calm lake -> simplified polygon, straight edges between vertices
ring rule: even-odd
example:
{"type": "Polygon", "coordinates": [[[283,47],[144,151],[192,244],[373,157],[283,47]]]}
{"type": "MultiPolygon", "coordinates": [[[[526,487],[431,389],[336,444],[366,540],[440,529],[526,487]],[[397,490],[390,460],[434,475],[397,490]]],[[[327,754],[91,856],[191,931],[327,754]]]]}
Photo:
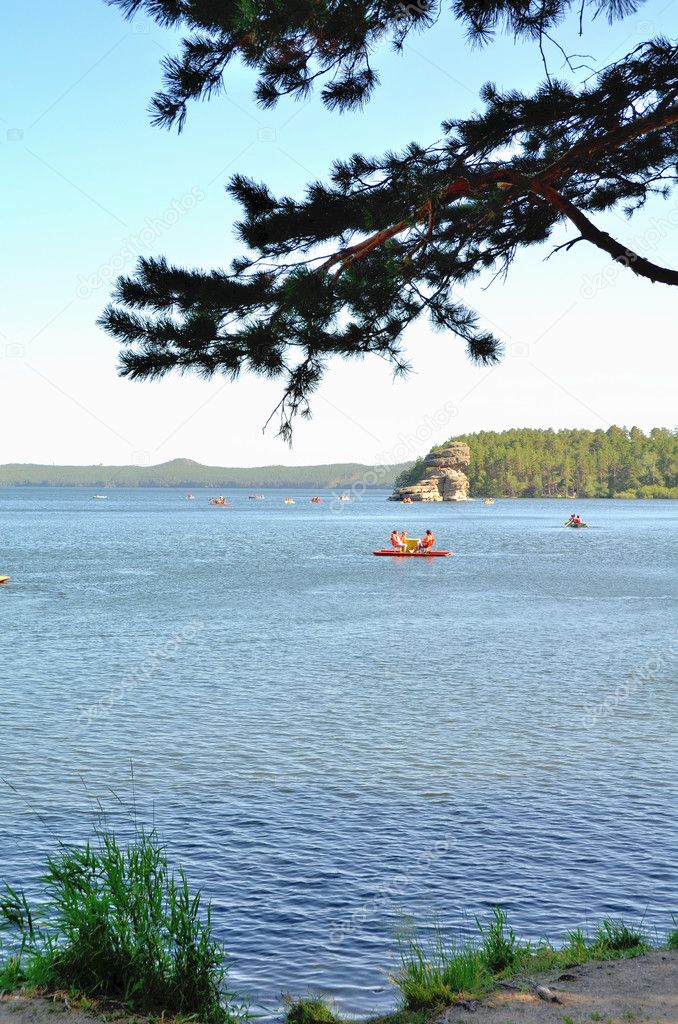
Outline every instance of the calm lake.
{"type": "Polygon", "coordinates": [[[0,775],[0,876],[31,887],[55,844],[88,836],[101,807],[117,829],[155,824],[167,841],[172,857],[213,900],[215,925],[233,957],[232,984],[273,1010],[281,992],[330,991],[347,1011],[370,1011],[396,1002],[387,978],[404,920],[428,930],[436,920],[454,935],[498,902],[521,937],[561,939],[566,928],[597,924],[604,915],[638,919],[663,936],[678,908],[675,847],[678,680],[676,541],[677,501],[499,501],[494,505],[393,505],[382,491],[339,506],[326,491],[321,506],[309,505],[310,492],[291,492],[297,504],[283,506],[284,492],[268,490],[264,502],[232,489],[230,508],[210,508],[203,489],[191,503],[173,489],[110,490],[106,501],[94,501],[90,489],[0,489],[0,571],[13,579],[0,593],[0,775]],[[396,526],[417,537],[429,526],[454,558],[429,560],[372,558],[396,526]],[[572,510],[590,522],[588,531],[560,528],[572,510]]]}

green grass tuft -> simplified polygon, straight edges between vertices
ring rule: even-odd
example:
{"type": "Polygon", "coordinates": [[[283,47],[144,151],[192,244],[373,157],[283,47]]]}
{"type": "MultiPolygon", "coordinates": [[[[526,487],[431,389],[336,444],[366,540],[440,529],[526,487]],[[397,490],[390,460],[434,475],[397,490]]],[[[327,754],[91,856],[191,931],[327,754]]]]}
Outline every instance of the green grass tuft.
{"type": "Polygon", "coordinates": [[[290,996],[283,997],[283,1003],[285,1007],[285,1021],[289,1024],[324,1024],[336,1024],[339,1019],[329,1003],[324,997],[317,995],[310,995],[304,998],[295,999],[290,996]]]}
{"type": "MultiPolygon", "coordinates": [[[[478,943],[449,944],[438,931],[432,943],[426,946],[415,939],[400,942],[400,966],[392,980],[401,992],[404,1009],[408,1011],[426,1010],[453,1003],[461,998],[478,998],[491,990],[498,981],[525,972],[532,974],[581,964],[594,960],[606,960],[639,955],[650,948],[642,929],[627,926],[623,921],[605,920],[591,939],[580,929],[569,932],[564,946],[558,949],[544,940],[535,945],[519,942],[513,930],[507,926],[507,914],[497,906],[490,921],[486,925],[476,919],[479,935],[478,943]]],[[[678,949],[678,927],[672,934],[678,949]]]]}
{"type": "Polygon", "coordinates": [[[497,975],[511,970],[515,967],[518,955],[518,944],[514,931],[510,928],[506,932],[507,914],[497,906],[493,912],[493,919],[489,925],[483,925],[477,918],[476,922],[482,937],[482,955],[486,966],[492,975],[497,975]]]}
{"type": "Polygon", "coordinates": [[[226,958],[222,945],[212,937],[210,904],[203,908],[200,893],[191,894],[185,872],[172,873],[156,833],[142,834],[124,848],[112,834],[103,833],[83,848],[67,848],[49,859],[44,878],[45,921],[40,925],[25,896],[7,886],[0,900],[0,928],[13,931],[21,942],[17,954],[0,967],[0,987],[15,988],[21,984],[53,990],[67,989],[97,999],[124,1002],[131,1010],[155,1014],[197,1016],[207,1024],[223,1024],[247,1014],[244,1004],[234,1004],[232,994],[225,992],[226,958]]]}
{"type": "Polygon", "coordinates": [[[22,986],[26,981],[19,957],[15,956],[10,956],[7,961],[0,966],[0,992],[7,991],[12,991],[22,986]]]}
{"type": "Polygon", "coordinates": [[[621,953],[649,948],[644,935],[641,931],[630,928],[622,921],[605,920],[598,929],[591,948],[595,955],[604,955],[612,953],[621,953]]]}
{"type": "Polygon", "coordinates": [[[567,933],[567,941],[560,952],[567,960],[569,965],[574,965],[584,963],[590,959],[590,945],[582,929],[578,928],[567,933]]]}
{"type": "Polygon", "coordinates": [[[470,944],[465,945],[446,943],[439,931],[430,944],[425,945],[414,939],[402,940],[400,944],[400,967],[393,979],[402,994],[404,1009],[415,1011],[446,1005],[466,996],[476,996],[488,991],[491,986],[491,972],[488,968],[483,950],[470,944]]]}

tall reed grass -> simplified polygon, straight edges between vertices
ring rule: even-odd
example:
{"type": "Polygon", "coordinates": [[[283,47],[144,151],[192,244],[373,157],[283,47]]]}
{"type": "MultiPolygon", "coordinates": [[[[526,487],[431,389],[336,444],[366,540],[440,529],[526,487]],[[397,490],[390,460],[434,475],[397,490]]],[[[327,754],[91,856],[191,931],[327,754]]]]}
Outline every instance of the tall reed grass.
{"type": "Polygon", "coordinates": [[[0,988],[16,988],[19,984],[51,990],[69,989],[95,999],[119,1001],[131,1009],[147,1013],[173,1015],[195,1015],[206,1024],[222,1024],[248,1015],[246,1005],[226,989],[227,963],[223,945],[213,937],[210,903],[203,905],[200,892],[192,893],[184,872],[172,873],[157,833],[142,833],[125,846],[109,833],[98,833],[94,842],[82,847],[65,848],[48,860],[40,901],[40,919],[24,894],[7,886],[0,898],[0,929],[14,934],[13,954],[0,967],[0,988]]]}

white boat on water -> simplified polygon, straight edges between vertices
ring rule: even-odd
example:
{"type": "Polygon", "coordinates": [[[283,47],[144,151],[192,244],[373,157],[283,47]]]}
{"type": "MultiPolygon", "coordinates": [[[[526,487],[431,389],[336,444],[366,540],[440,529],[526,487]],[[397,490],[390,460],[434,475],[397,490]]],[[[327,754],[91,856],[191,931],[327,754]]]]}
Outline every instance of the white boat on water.
{"type": "Polygon", "coordinates": [[[92,500],[107,500],[108,496],[100,494],[95,494],[97,495],[92,496],[92,500]]]}

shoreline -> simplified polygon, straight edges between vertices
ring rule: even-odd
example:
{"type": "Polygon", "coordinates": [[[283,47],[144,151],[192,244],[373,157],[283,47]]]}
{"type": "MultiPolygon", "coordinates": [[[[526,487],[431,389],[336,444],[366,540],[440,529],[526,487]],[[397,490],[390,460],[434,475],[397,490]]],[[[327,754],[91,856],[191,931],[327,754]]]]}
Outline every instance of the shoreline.
{"type": "MultiPolygon", "coordinates": [[[[284,1019],[285,1024],[353,1024],[358,1015],[340,1014],[327,996],[313,993],[303,974],[295,983],[296,994],[280,994],[270,985],[271,1011],[255,1003],[247,990],[234,991],[229,975],[230,961],[223,942],[214,933],[211,902],[190,886],[185,871],[171,867],[160,833],[139,831],[127,842],[99,829],[85,846],[64,846],[47,860],[41,891],[28,899],[24,891],[6,885],[0,897],[0,932],[13,933],[10,942],[0,942],[0,1022],[12,1020],[17,1024],[43,1021],[45,1007],[92,1012],[122,1019],[194,1020],[197,1024],[248,1024],[256,1019],[284,1019]]],[[[446,936],[439,928],[423,940],[416,930],[399,936],[397,966],[387,974],[393,990],[392,1010],[363,1017],[362,1024],[458,1024],[450,1015],[462,1011],[481,1013],[487,1024],[516,1024],[503,1017],[508,1002],[527,1024],[542,1024],[542,1003],[559,1008],[594,996],[601,1003],[589,1012],[589,1020],[610,1023],[621,1001],[643,991],[663,996],[653,1005],[654,1021],[678,1023],[678,918],[667,912],[669,930],[652,938],[642,923],[606,918],[594,930],[570,929],[563,944],[522,940],[508,923],[508,914],[497,904],[464,939],[446,936]],[[664,995],[673,999],[672,1018],[666,1009],[664,995]]],[[[623,1020],[635,1020],[638,1011],[627,1010],[623,1020]]],[[[561,1012],[562,1024],[578,1024],[561,1012]]],[[[336,983],[329,977],[326,992],[336,983]]]]}
{"type": "MultiPolygon", "coordinates": [[[[474,1024],[586,1024],[598,1021],[602,1024],[641,1024],[646,1021],[655,1024],[678,1024],[678,950],[665,948],[613,959],[593,960],[564,969],[559,967],[546,971],[519,974],[507,981],[499,981],[495,989],[480,999],[459,999],[446,1006],[417,1011],[401,1009],[377,1016],[360,1018],[336,1013],[325,1002],[303,1001],[291,1004],[286,1015],[282,1011],[273,1019],[284,1018],[291,1024],[331,1024],[336,1021],[357,1024],[463,1024],[472,1017],[474,1024]],[[326,1012],[313,1012],[313,1008],[322,1006],[326,1012]]],[[[58,1017],[69,1024],[95,1024],[115,1020],[122,1024],[154,1024],[159,1018],[125,1010],[123,1004],[98,1002],[64,993],[38,995],[19,992],[0,993],[0,1024],[46,1024],[58,1017]]]]}

